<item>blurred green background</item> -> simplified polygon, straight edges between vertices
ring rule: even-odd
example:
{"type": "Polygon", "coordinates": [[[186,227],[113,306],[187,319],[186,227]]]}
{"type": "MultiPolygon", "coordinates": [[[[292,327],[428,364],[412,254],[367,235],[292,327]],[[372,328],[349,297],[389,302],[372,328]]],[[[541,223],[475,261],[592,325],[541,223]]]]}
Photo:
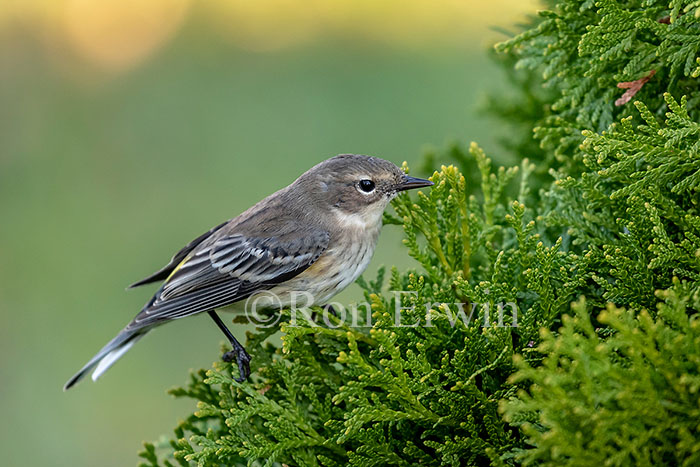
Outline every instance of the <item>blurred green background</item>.
{"type": "MultiPolygon", "coordinates": [[[[475,110],[485,91],[499,92],[501,77],[485,55],[489,44],[502,37],[488,26],[507,26],[535,8],[534,3],[515,0],[477,1],[210,1],[168,0],[138,1],[34,0],[0,2],[0,361],[3,465],[133,466],[142,441],[157,439],[193,408],[164,394],[167,388],[184,383],[189,369],[207,367],[219,357],[220,333],[205,316],[171,323],[143,340],[97,384],[87,381],[65,394],[61,385],[138,312],[155,287],[126,291],[123,287],[161,267],[177,249],[199,234],[287,184],[312,165],[339,152],[363,153],[417,165],[426,146],[443,147],[447,142],[477,140],[494,154],[499,128],[475,110]]],[[[400,244],[400,230],[387,226],[368,272],[371,277],[380,264],[411,265],[400,244]]],[[[340,297],[347,301],[362,299],[354,285],[340,297]]]]}

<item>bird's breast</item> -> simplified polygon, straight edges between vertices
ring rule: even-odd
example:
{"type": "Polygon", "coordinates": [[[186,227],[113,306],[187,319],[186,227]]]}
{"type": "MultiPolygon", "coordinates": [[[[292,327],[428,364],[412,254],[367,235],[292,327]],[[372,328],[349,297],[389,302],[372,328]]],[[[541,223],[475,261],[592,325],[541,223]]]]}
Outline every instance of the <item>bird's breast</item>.
{"type": "Polygon", "coordinates": [[[375,228],[345,229],[334,237],[332,236],[328,249],[321,255],[317,261],[299,275],[274,288],[287,293],[291,291],[308,292],[313,298],[313,304],[320,305],[326,304],[331,298],[356,280],[367,267],[374,253],[381,224],[375,228]]]}

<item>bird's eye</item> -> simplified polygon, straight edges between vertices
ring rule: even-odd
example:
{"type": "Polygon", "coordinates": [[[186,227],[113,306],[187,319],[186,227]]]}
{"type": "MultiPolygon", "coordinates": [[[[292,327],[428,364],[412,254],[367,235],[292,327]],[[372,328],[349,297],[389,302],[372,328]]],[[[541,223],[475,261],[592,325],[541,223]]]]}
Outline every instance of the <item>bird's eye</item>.
{"type": "Polygon", "coordinates": [[[359,185],[358,185],[360,190],[366,193],[371,193],[375,188],[375,184],[372,180],[366,179],[364,179],[359,181],[359,185]]]}

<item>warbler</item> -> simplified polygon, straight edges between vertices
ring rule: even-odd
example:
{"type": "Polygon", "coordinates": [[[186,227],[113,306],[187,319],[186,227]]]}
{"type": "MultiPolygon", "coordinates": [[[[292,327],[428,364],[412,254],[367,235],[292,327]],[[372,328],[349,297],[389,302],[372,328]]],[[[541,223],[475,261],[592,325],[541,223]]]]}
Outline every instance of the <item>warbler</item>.
{"type": "Polygon", "coordinates": [[[133,284],[129,288],[164,281],[158,290],[131,322],[96,354],[87,364],[64,385],[66,391],[93,369],[92,379],[96,380],[133,346],[140,339],[155,327],[173,320],[206,312],[226,336],[233,348],[222,357],[227,361],[237,360],[240,382],[249,377],[251,357],[218,316],[215,310],[264,295],[277,297],[277,306],[289,306],[295,291],[303,291],[311,300],[304,305],[322,305],[357,279],[367,266],[374,252],[382,223],[383,212],[393,197],[405,190],[430,186],[433,182],[407,175],[393,163],[379,158],[360,155],[342,154],[320,163],[297,178],[293,183],[259,202],[238,216],[213,228],[192,241],[174,255],[168,264],[153,274],[133,284]]]}

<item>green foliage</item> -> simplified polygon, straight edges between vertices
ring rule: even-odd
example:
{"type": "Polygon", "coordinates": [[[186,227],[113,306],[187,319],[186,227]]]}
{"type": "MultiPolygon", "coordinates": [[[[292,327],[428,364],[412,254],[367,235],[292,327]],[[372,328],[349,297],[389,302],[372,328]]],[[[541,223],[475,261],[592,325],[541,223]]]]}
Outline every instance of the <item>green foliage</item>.
{"type": "Polygon", "coordinates": [[[583,162],[588,170],[578,178],[568,177],[558,180],[551,195],[561,197],[558,208],[549,214],[551,224],[566,227],[575,242],[585,246],[588,269],[592,271],[592,279],[601,292],[603,300],[638,308],[645,307],[653,309],[656,301],[655,290],[670,287],[673,276],[693,281],[700,280],[700,157],[700,126],[689,117],[686,98],[679,104],[667,93],[665,97],[669,110],[664,123],[659,122],[642,102],[635,103],[645,124],[635,126],[631,115],[601,134],[585,131],[581,150],[583,162]]]}
{"type": "Polygon", "coordinates": [[[141,454],[147,465],[191,465],[484,465],[544,464],[561,465],[698,464],[700,338],[697,325],[700,308],[700,181],[699,68],[700,2],[640,0],[623,2],[562,0],[554,3],[520,35],[498,46],[510,67],[513,98],[491,98],[494,110],[513,130],[508,147],[520,162],[516,167],[492,169],[492,162],[475,143],[466,151],[457,145],[425,159],[431,172],[437,159],[451,161],[430,177],[435,186],[411,199],[406,193],[395,199],[384,223],[403,227],[406,250],[420,268],[403,271],[393,268],[386,284],[382,268],[374,281],[359,280],[368,306],[349,318],[313,310],[326,321],[317,326],[284,310],[282,345],[275,345],[274,329],[259,329],[249,335],[247,346],[254,359],[253,377],[243,385],[234,380],[237,370],[226,362],[193,374],[187,387],[171,393],[196,400],[199,408],[175,429],[175,439],[147,446],[141,454]],[[588,310],[607,310],[592,319],[588,310]],[[565,316],[574,301],[574,318],[565,316]]]}
{"type": "Polygon", "coordinates": [[[530,392],[520,391],[517,399],[502,405],[507,420],[520,426],[535,448],[525,452],[524,464],[567,465],[698,465],[700,461],[700,409],[698,402],[700,391],[700,320],[697,311],[700,307],[700,286],[676,281],[670,289],[657,293],[661,301],[654,319],[646,310],[634,311],[617,308],[611,304],[597,317],[597,321],[615,332],[609,337],[592,323],[584,300],[574,303],[574,317],[565,316],[557,334],[542,329],[542,341],[537,350],[545,356],[540,368],[535,368],[522,359],[515,359],[518,370],[512,377],[513,383],[528,382],[532,384],[530,392]]]}
{"type": "Polygon", "coordinates": [[[616,102],[623,94],[617,83],[639,80],[654,69],[655,73],[633,97],[644,102],[653,115],[662,115],[666,107],[663,95],[667,92],[678,98],[683,95],[688,97],[690,119],[697,120],[700,115],[697,106],[700,94],[696,79],[700,73],[700,62],[696,61],[700,47],[698,14],[700,3],[693,0],[635,0],[620,2],[612,0],[578,0],[550,1],[547,9],[539,13],[539,20],[533,21],[530,28],[513,38],[496,46],[499,52],[507,52],[510,58],[504,63],[526,71],[514,75],[528,78],[519,80],[518,97],[504,104],[491,100],[500,113],[510,121],[522,122],[521,109],[533,109],[533,102],[541,104],[538,112],[528,111],[534,118],[512,138],[515,143],[525,147],[534,134],[544,151],[528,155],[534,160],[542,160],[545,169],[562,169],[566,175],[576,176],[583,168],[578,147],[582,140],[581,129],[600,133],[620,117],[636,116],[631,102],[616,106],[616,102]]]}
{"type": "MultiPolygon", "coordinates": [[[[609,308],[592,323],[583,304],[575,306],[576,318],[564,320],[564,326],[543,331],[543,343],[538,349],[546,357],[540,366],[521,359],[512,383],[532,385],[502,406],[508,422],[520,425],[531,446],[517,458],[529,464],[694,465],[698,463],[697,387],[699,350],[696,320],[699,309],[697,284],[700,277],[700,184],[697,65],[699,38],[698,2],[646,1],[550,2],[551,7],[532,28],[498,47],[536,80],[520,82],[520,99],[529,100],[542,84],[552,98],[543,108],[543,116],[514,138],[527,141],[532,134],[541,146],[532,158],[544,164],[555,183],[542,189],[539,209],[548,231],[562,234],[566,251],[578,254],[583,286],[575,292],[586,295],[589,308],[609,308]],[[637,86],[637,94],[625,96],[618,86],[629,90],[637,86]],[[629,307],[625,312],[612,305],[629,307]]],[[[507,109],[500,112],[508,119],[507,109]]]]}

